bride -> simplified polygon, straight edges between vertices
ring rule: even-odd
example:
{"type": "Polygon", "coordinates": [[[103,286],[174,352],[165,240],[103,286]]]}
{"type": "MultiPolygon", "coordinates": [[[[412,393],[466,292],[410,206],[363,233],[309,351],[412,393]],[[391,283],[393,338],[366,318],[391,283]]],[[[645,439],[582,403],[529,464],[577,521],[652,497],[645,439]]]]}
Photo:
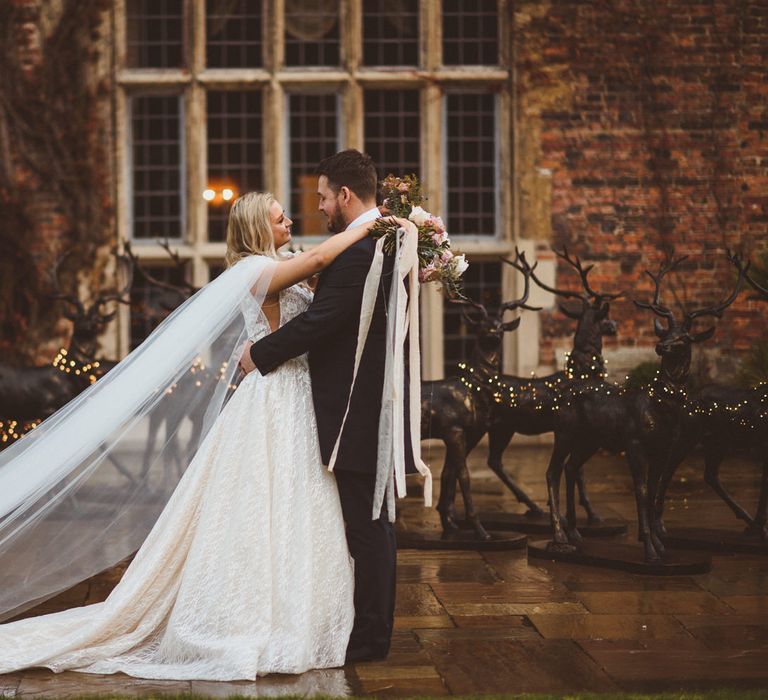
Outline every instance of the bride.
{"type": "Polygon", "coordinates": [[[115,370],[0,457],[0,612],[22,609],[123,558],[144,541],[124,576],[104,602],[0,625],[0,674],[33,666],[102,674],[121,672],[142,678],[226,680],[249,679],[268,673],[293,673],[342,665],[354,618],[352,569],[334,476],[321,464],[306,356],[293,359],[265,377],[253,371],[231,392],[238,341],[259,339],[306,309],[313,295],[304,281],[327,266],[344,250],[367,235],[373,221],[334,235],[311,251],[290,257],[275,252],[290,239],[291,221],[270,193],[246,193],[232,205],[227,232],[227,271],[182,306],[115,370]],[[195,411],[211,420],[179,484],[173,484],[167,445],[157,453],[146,479],[117,487],[110,463],[129,460],[142,452],[141,433],[151,417],[191,414],[195,411]]]}

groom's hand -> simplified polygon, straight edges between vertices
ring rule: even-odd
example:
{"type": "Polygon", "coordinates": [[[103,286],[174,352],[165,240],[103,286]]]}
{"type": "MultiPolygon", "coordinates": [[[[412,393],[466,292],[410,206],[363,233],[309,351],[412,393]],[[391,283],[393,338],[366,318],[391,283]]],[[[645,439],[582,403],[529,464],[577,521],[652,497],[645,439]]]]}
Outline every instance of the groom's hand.
{"type": "Polygon", "coordinates": [[[243,352],[238,364],[242,371],[247,374],[256,369],[256,367],[251,357],[250,350],[254,343],[249,341],[245,344],[243,352]]]}

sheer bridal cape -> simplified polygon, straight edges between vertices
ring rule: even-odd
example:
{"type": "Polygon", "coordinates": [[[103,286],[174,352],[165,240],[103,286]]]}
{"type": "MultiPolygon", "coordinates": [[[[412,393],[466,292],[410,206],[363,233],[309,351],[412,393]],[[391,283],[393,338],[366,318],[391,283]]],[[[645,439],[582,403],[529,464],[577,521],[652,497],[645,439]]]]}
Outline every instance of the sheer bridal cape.
{"type": "Polygon", "coordinates": [[[276,262],[256,255],[233,266],[179,307],[135,350],[114,369],[14,445],[0,453],[0,619],[5,619],[118,563],[139,548],[165,506],[189,461],[224,405],[237,372],[238,350],[246,338],[240,303],[252,292],[256,304],[263,302],[276,262]]]}
{"type": "MultiPolygon", "coordinates": [[[[239,356],[247,336],[241,306],[245,301],[261,305],[276,265],[274,260],[254,255],[237,263],[179,307],[135,350],[114,369],[22,439],[0,453],[0,620],[4,620],[118,563],[139,548],[158,519],[190,461],[234,390],[239,356]]],[[[409,332],[411,444],[417,466],[425,478],[425,503],[431,503],[431,476],[418,456],[419,420],[418,264],[415,232],[401,232],[389,302],[388,348],[379,443],[377,506],[405,493],[403,417],[404,340],[409,332]]],[[[366,285],[362,307],[355,375],[364,344],[381,274],[383,239],[379,241],[366,285]]]]}

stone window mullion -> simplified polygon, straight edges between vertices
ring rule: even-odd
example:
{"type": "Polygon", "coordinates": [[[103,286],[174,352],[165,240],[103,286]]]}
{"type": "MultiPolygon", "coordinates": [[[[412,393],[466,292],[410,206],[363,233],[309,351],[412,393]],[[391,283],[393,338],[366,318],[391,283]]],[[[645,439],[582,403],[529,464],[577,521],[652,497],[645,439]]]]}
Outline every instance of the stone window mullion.
{"type": "Polygon", "coordinates": [[[265,188],[274,194],[276,198],[287,206],[289,193],[286,189],[286,183],[285,174],[288,168],[287,151],[288,130],[286,126],[286,95],[282,85],[274,76],[264,93],[263,146],[265,162],[265,188]]]}
{"type": "Polygon", "coordinates": [[[277,76],[284,66],[284,20],[285,0],[265,0],[265,11],[268,16],[264,26],[265,64],[270,73],[270,83],[263,96],[263,144],[266,189],[274,194],[277,199],[284,203],[288,202],[289,193],[286,189],[285,174],[288,168],[287,155],[287,131],[285,122],[286,108],[286,94],[277,76]]]}
{"type": "Polygon", "coordinates": [[[442,33],[441,10],[441,0],[422,0],[420,24],[422,37],[421,42],[421,66],[428,71],[435,71],[442,65],[442,33]]]}
{"type": "Polygon", "coordinates": [[[199,74],[205,69],[206,13],[205,0],[187,0],[187,19],[189,26],[187,34],[189,38],[189,65],[192,81],[187,89],[185,117],[187,152],[186,165],[187,173],[186,196],[188,217],[187,224],[187,241],[192,251],[190,275],[192,284],[202,286],[208,279],[207,265],[200,252],[207,238],[207,208],[202,193],[206,186],[207,168],[205,89],[198,80],[199,74]]]}
{"type": "Polygon", "coordinates": [[[188,90],[187,100],[188,106],[186,118],[188,131],[187,182],[188,242],[195,252],[193,256],[192,283],[199,287],[207,281],[207,271],[204,260],[199,256],[199,249],[207,241],[208,213],[207,206],[202,194],[207,185],[206,108],[206,90],[198,83],[194,81],[188,90]]]}
{"type": "Polygon", "coordinates": [[[355,148],[362,151],[364,147],[363,104],[363,92],[357,78],[357,74],[360,66],[362,49],[362,3],[349,0],[342,0],[340,11],[340,17],[342,32],[342,51],[345,66],[349,76],[349,81],[341,96],[342,104],[342,147],[347,148],[355,148]]]}
{"type": "Polygon", "coordinates": [[[271,72],[275,74],[282,70],[285,64],[285,7],[287,0],[265,0],[270,13],[270,18],[269,25],[265,27],[267,50],[271,47],[271,52],[269,52],[270,60],[268,67],[271,72]]]}
{"type": "MultiPolygon", "coordinates": [[[[442,153],[442,88],[434,79],[436,71],[440,69],[442,53],[442,27],[440,19],[441,0],[423,0],[420,4],[420,64],[422,69],[431,79],[421,91],[421,156],[422,180],[427,201],[426,208],[435,213],[441,213],[442,153]]],[[[421,295],[422,332],[421,336],[422,352],[422,374],[424,379],[438,379],[444,377],[444,328],[443,309],[444,301],[441,294],[427,285],[421,295]]]]}

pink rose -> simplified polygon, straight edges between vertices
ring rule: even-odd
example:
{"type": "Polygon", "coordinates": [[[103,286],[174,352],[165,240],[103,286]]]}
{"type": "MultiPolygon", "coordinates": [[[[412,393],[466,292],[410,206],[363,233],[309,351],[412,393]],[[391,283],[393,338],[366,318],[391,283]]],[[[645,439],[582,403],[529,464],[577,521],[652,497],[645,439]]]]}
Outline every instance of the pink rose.
{"type": "Polygon", "coordinates": [[[402,182],[398,185],[397,189],[401,192],[406,193],[404,192],[408,192],[409,188],[408,184],[406,182],[402,182]]]}
{"type": "Polygon", "coordinates": [[[430,263],[419,271],[419,282],[427,282],[434,278],[437,273],[437,269],[433,263],[430,263]]]}
{"type": "Polygon", "coordinates": [[[440,245],[447,240],[447,234],[443,231],[434,231],[431,235],[431,239],[435,245],[440,245]]]}
{"type": "Polygon", "coordinates": [[[441,217],[432,215],[430,218],[429,223],[435,229],[440,232],[445,232],[445,226],[443,221],[441,217]]]}

